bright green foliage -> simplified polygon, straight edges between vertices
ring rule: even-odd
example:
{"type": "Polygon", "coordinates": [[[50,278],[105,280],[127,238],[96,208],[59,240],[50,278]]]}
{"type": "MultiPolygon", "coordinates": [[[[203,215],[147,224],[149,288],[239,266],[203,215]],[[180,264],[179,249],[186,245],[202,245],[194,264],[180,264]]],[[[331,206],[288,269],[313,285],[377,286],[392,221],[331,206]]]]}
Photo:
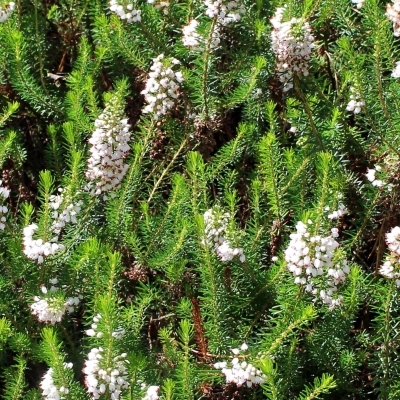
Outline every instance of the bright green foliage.
{"type": "MultiPolygon", "coordinates": [[[[225,16],[213,14],[204,0],[135,1],[117,0],[126,12],[140,11],[140,22],[119,17],[109,0],[17,1],[10,17],[0,23],[0,375],[0,400],[38,400],[46,397],[43,377],[50,377],[60,399],[143,400],[150,386],[156,386],[160,400],[220,399],[400,399],[399,323],[400,252],[391,245],[389,232],[400,222],[400,87],[396,72],[399,43],[385,9],[391,2],[346,0],[269,1],[261,0],[221,1],[230,8],[225,16]],[[275,49],[290,45],[290,40],[277,43],[277,8],[285,6],[281,23],[296,19],[292,29],[297,41],[309,25],[312,45],[300,68],[284,77],[289,67],[299,65],[304,54],[282,60],[275,49]],[[234,364],[243,374],[249,364],[255,368],[241,381],[227,372],[234,364]],[[112,190],[92,190],[100,179],[112,183],[112,190]],[[171,67],[166,78],[153,65],[161,54],[162,68],[171,67]],[[104,175],[89,183],[89,166],[104,175]],[[187,26],[198,21],[188,46],[187,26]],[[328,264],[318,276],[316,258],[328,264]],[[298,239],[305,225],[308,235],[298,239]]],[[[0,14],[11,6],[0,0],[0,14]]]]}

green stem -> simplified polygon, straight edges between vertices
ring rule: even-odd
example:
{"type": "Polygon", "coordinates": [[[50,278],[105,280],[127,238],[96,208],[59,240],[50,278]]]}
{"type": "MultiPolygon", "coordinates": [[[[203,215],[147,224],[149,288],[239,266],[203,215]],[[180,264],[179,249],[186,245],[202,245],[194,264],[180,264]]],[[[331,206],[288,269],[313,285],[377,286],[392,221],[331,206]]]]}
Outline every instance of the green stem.
{"type": "Polygon", "coordinates": [[[203,84],[202,91],[204,108],[203,109],[203,113],[206,120],[208,117],[208,113],[209,111],[208,106],[207,91],[207,87],[209,68],[209,61],[211,49],[211,45],[215,28],[217,23],[217,16],[215,16],[212,22],[210,32],[207,41],[206,49],[204,58],[205,60],[204,64],[203,77],[203,84]]]}
{"type": "Polygon", "coordinates": [[[166,168],[163,171],[161,175],[153,188],[153,189],[146,203],[150,203],[150,202],[154,195],[158,187],[166,174],[172,166],[183,149],[187,143],[188,142],[188,138],[186,138],[181,144],[181,145],[166,168]]]}
{"type": "Polygon", "coordinates": [[[165,50],[166,50],[165,46],[157,37],[152,34],[144,24],[140,21],[139,20],[138,24],[142,30],[148,37],[150,39],[150,43],[152,42],[156,43],[159,47],[165,50]]]}
{"type": "Polygon", "coordinates": [[[312,116],[312,112],[305,96],[301,88],[298,76],[296,74],[295,78],[294,76],[295,90],[298,94],[307,114],[310,123],[311,129],[321,149],[322,149],[325,153],[326,149],[318,132],[316,127],[312,116]]]}
{"type": "Polygon", "coordinates": [[[389,290],[387,294],[385,305],[385,324],[383,328],[383,355],[382,359],[384,371],[384,375],[382,385],[382,389],[381,393],[384,399],[388,399],[389,390],[390,382],[389,384],[391,366],[390,353],[390,337],[391,333],[390,324],[390,314],[392,302],[391,301],[392,294],[395,286],[395,281],[391,279],[391,285],[389,290]]]}
{"type": "MultiPolygon", "coordinates": [[[[47,96],[49,94],[47,90],[46,84],[44,80],[44,72],[43,74],[44,66],[42,56],[42,47],[40,42],[39,31],[38,10],[38,0],[35,0],[34,8],[35,12],[35,35],[36,43],[38,54],[39,68],[40,78],[42,85],[43,88],[47,96]]],[[[43,25],[46,22],[42,22],[43,25]]]]}

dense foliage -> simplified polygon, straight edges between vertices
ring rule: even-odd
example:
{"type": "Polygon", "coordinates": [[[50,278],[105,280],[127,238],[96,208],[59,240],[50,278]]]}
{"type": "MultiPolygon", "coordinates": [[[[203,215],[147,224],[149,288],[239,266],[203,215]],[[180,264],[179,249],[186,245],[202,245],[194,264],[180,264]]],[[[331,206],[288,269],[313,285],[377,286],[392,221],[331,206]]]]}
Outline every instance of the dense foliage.
{"type": "Polygon", "coordinates": [[[285,2],[257,0],[24,0],[0,1],[0,342],[0,399],[72,399],[186,400],[191,399],[400,399],[399,325],[400,321],[400,171],[400,64],[399,60],[400,0],[291,0],[285,2]]]}

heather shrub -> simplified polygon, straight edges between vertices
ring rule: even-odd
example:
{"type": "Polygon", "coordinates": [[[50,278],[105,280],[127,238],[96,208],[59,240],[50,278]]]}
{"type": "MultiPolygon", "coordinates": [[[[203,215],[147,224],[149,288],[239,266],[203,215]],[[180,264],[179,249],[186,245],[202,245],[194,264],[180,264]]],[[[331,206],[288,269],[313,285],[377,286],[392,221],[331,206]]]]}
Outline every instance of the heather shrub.
{"type": "Polygon", "coordinates": [[[397,348],[400,319],[400,153],[400,60],[399,56],[400,2],[371,0],[313,0],[281,2],[260,0],[62,0],[21,0],[0,2],[0,398],[9,400],[60,399],[157,400],[222,399],[400,399],[400,360],[397,348]]]}

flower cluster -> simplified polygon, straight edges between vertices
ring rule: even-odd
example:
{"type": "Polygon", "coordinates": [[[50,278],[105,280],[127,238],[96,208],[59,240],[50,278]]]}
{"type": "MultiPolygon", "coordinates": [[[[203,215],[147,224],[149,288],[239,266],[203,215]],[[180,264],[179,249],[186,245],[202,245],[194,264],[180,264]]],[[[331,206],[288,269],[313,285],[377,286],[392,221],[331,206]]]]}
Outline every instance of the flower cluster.
{"type": "Polygon", "coordinates": [[[15,2],[10,2],[4,7],[0,7],[0,23],[4,22],[10,17],[13,12],[15,8],[15,2]]]}
{"type": "Polygon", "coordinates": [[[111,0],[109,1],[110,9],[111,11],[118,15],[120,19],[125,20],[129,23],[132,23],[141,21],[141,10],[135,10],[132,3],[128,4],[124,7],[123,5],[119,4],[118,0],[111,0]]]}
{"type": "Polygon", "coordinates": [[[400,78],[400,61],[398,61],[397,60],[396,65],[395,69],[392,72],[391,76],[394,78],[400,78]]]}
{"type": "Polygon", "coordinates": [[[376,179],[376,172],[381,172],[381,167],[377,165],[376,164],[375,169],[367,169],[367,173],[366,175],[367,179],[371,182],[373,186],[380,187],[381,187],[387,184],[383,181],[379,179],[376,179]]]}
{"type": "MultiPolygon", "coordinates": [[[[193,19],[188,25],[183,27],[182,30],[183,35],[182,40],[183,44],[188,47],[195,48],[201,43],[206,43],[206,39],[197,32],[197,28],[199,24],[199,20],[193,19]]],[[[210,49],[216,49],[219,45],[221,41],[220,34],[220,25],[215,25],[211,35],[210,41],[209,45],[210,49]]]]}
{"type": "MultiPolygon", "coordinates": [[[[129,142],[131,134],[129,130],[130,126],[127,119],[123,115],[123,105],[119,97],[115,94],[108,102],[104,110],[95,122],[95,128],[89,141],[91,145],[86,176],[89,181],[87,188],[92,196],[111,191],[119,187],[129,167],[124,161],[127,156],[130,149],[129,142]]],[[[107,200],[107,195],[103,194],[103,199],[107,200]]]]}
{"type": "Polygon", "coordinates": [[[399,35],[400,37],[400,0],[392,0],[393,5],[391,4],[387,4],[386,16],[393,24],[394,36],[398,37],[399,35]]]}
{"type": "Polygon", "coordinates": [[[141,93],[145,95],[145,99],[148,104],[143,110],[143,113],[154,113],[154,120],[158,120],[160,116],[164,115],[174,106],[175,102],[179,95],[180,83],[184,81],[182,73],[180,71],[176,72],[173,71],[173,65],[179,65],[180,63],[177,59],[173,58],[171,60],[165,59],[163,53],[153,60],[153,64],[150,69],[149,78],[144,89],[141,93]]]}
{"type": "Polygon", "coordinates": [[[396,226],[388,233],[386,235],[386,241],[388,245],[389,250],[394,253],[396,254],[394,255],[400,256],[400,227],[396,226]]]}
{"type": "Polygon", "coordinates": [[[204,0],[204,4],[207,8],[205,14],[211,18],[217,18],[217,22],[221,24],[221,25],[225,25],[229,23],[234,22],[240,21],[241,17],[245,12],[244,6],[242,2],[238,0],[231,0],[227,2],[223,0],[204,0]]]}
{"type": "Polygon", "coordinates": [[[23,242],[24,248],[23,253],[30,259],[35,260],[39,264],[43,263],[44,257],[56,254],[56,253],[64,250],[66,248],[61,244],[55,243],[58,238],[53,238],[52,241],[44,241],[41,239],[33,239],[34,232],[38,229],[38,225],[32,224],[23,229],[23,242]]]}
{"type": "Polygon", "coordinates": [[[93,319],[93,324],[91,325],[91,329],[85,331],[88,336],[100,338],[103,336],[103,332],[99,331],[99,332],[96,331],[98,327],[98,323],[102,317],[101,314],[97,314],[93,319]]]}
{"type": "Polygon", "coordinates": [[[309,62],[311,53],[314,46],[314,38],[311,33],[310,25],[302,19],[294,18],[286,22],[282,22],[285,7],[277,9],[275,16],[270,20],[273,27],[271,35],[272,43],[272,49],[277,58],[277,67],[280,81],[284,84],[283,89],[285,92],[293,88],[293,75],[300,75],[309,76],[309,62]]]}
{"type": "MultiPolygon", "coordinates": [[[[339,206],[338,210],[334,210],[332,213],[328,214],[328,218],[331,219],[337,219],[341,217],[346,214],[347,214],[348,211],[346,207],[343,203],[339,203],[338,208],[339,206]]],[[[329,211],[329,207],[327,207],[326,211],[329,211]]]]}
{"type": "Polygon", "coordinates": [[[101,395],[105,393],[108,388],[111,396],[111,400],[118,400],[123,389],[129,388],[129,379],[126,364],[130,362],[125,359],[128,354],[124,353],[117,356],[112,359],[112,365],[102,365],[104,359],[102,354],[104,350],[102,347],[91,349],[88,355],[88,360],[85,361],[85,366],[83,371],[86,376],[85,382],[87,387],[87,390],[93,399],[99,399],[101,395]]]}
{"type": "Polygon", "coordinates": [[[242,248],[232,248],[229,240],[225,236],[229,221],[229,214],[225,213],[221,215],[216,211],[212,209],[208,209],[203,215],[204,219],[206,239],[204,244],[213,244],[218,257],[224,262],[231,261],[235,257],[239,257],[239,260],[243,263],[246,259],[242,248]]]}
{"type": "Polygon", "coordinates": [[[149,386],[147,389],[147,391],[145,397],[144,396],[142,400],[158,400],[159,398],[158,392],[159,388],[159,386],[149,386]]]}
{"type": "MultiPolygon", "coordinates": [[[[0,230],[4,230],[5,229],[5,225],[6,219],[5,215],[8,211],[8,210],[7,206],[3,205],[0,204],[0,230]]],[[[10,191],[6,188],[1,186],[2,185],[2,181],[0,179],[0,202],[3,203],[9,196],[10,191]]]]}
{"type": "Polygon", "coordinates": [[[23,236],[24,254],[29,258],[37,261],[38,264],[43,263],[45,257],[56,254],[56,253],[64,250],[64,246],[58,243],[60,233],[67,223],[77,224],[77,215],[81,210],[82,200],[75,203],[69,202],[65,205],[63,193],[63,189],[59,188],[58,190],[60,194],[50,196],[49,203],[49,208],[54,210],[51,215],[53,221],[50,230],[56,235],[49,241],[45,241],[41,239],[34,239],[33,237],[35,232],[39,227],[35,224],[31,224],[23,229],[23,236]]]}
{"type": "Polygon", "coordinates": [[[364,107],[365,106],[365,102],[360,100],[360,95],[356,93],[350,95],[350,100],[348,104],[347,105],[346,110],[355,113],[353,114],[357,114],[361,112],[362,107],[364,107]]]}
{"type": "MultiPolygon", "coordinates": [[[[97,331],[98,328],[98,324],[102,317],[101,314],[97,314],[93,319],[93,324],[91,325],[91,329],[85,331],[88,336],[100,338],[103,337],[103,332],[99,331],[97,331]]],[[[120,327],[115,330],[117,331],[112,332],[112,336],[118,340],[122,339],[126,331],[121,327],[120,327]]]]}
{"type": "Polygon", "coordinates": [[[30,305],[33,315],[37,315],[39,322],[48,322],[54,325],[57,321],[59,323],[67,310],[71,314],[74,310],[74,306],[78,305],[82,296],[69,297],[66,301],[64,296],[59,293],[59,288],[55,286],[58,283],[56,278],[49,281],[52,285],[49,290],[44,286],[41,287],[41,292],[45,295],[44,299],[38,296],[33,297],[35,302],[30,305]]]}
{"type": "Polygon", "coordinates": [[[51,230],[58,236],[67,223],[71,223],[76,224],[77,222],[76,216],[80,213],[83,202],[79,201],[75,203],[71,203],[66,206],[61,212],[59,207],[63,204],[64,200],[62,193],[65,189],[59,188],[58,190],[60,194],[50,196],[49,207],[54,210],[52,214],[53,222],[51,226],[51,230]]]}
{"type": "Polygon", "coordinates": [[[199,21],[195,19],[192,19],[188,25],[183,27],[182,30],[183,35],[182,40],[184,46],[193,47],[199,46],[199,42],[200,36],[196,31],[197,28],[199,24],[199,21]]]}
{"type": "Polygon", "coordinates": [[[400,272],[396,272],[395,269],[394,265],[398,264],[397,263],[397,260],[392,259],[388,258],[383,264],[379,270],[379,273],[383,276],[389,279],[396,279],[396,285],[399,289],[400,287],[400,272]]]}
{"type": "MultiPolygon", "coordinates": [[[[240,362],[238,356],[232,359],[230,369],[227,362],[218,362],[214,364],[214,368],[221,369],[221,372],[225,375],[226,379],[226,383],[235,383],[239,387],[246,383],[247,387],[251,387],[255,384],[261,384],[265,382],[265,376],[260,370],[255,368],[252,364],[245,362],[247,361],[240,362]]],[[[247,344],[243,343],[240,349],[232,349],[233,355],[239,355],[240,351],[244,351],[248,349],[247,344]]]]}
{"type": "Polygon", "coordinates": [[[361,9],[361,8],[363,5],[365,1],[366,0],[351,0],[352,2],[353,3],[354,3],[357,8],[357,9],[361,9]]]}
{"type": "MultiPolygon", "coordinates": [[[[53,377],[54,372],[53,368],[49,368],[49,369],[44,376],[40,384],[40,388],[42,389],[42,394],[46,400],[58,400],[65,399],[64,395],[69,395],[69,389],[63,386],[59,388],[54,384],[53,377]]],[[[64,363],[64,369],[72,369],[73,365],[72,363],[64,363]]]]}
{"type": "MultiPolygon", "coordinates": [[[[285,252],[285,258],[289,270],[295,278],[295,283],[304,286],[306,291],[314,295],[314,300],[321,299],[323,303],[329,305],[330,310],[342,303],[342,296],[337,294],[337,286],[345,281],[350,269],[345,259],[336,260],[335,251],[340,244],[335,240],[339,235],[337,228],[331,228],[331,235],[324,237],[317,235],[311,236],[307,225],[300,221],[296,225],[297,232],[290,235],[290,242],[285,252]]],[[[311,225],[312,221],[307,221],[311,225]]]]}
{"type": "Polygon", "coordinates": [[[400,287],[400,274],[399,267],[400,245],[400,227],[396,226],[390,230],[390,232],[386,234],[386,242],[391,253],[387,257],[385,261],[379,270],[380,274],[384,276],[389,279],[396,279],[396,284],[399,289],[400,287]]]}
{"type": "MultiPolygon", "coordinates": [[[[102,355],[103,349],[101,347],[92,349],[88,356],[83,372],[87,375],[86,380],[86,385],[88,391],[94,399],[98,399],[107,389],[110,391],[112,400],[118,400],[122,390],[128,387],[129,385],[126,366],[127,360],[125,360],[126,354],[124,353],[113,358],[113,365],[102,365],[102,355]]],[[[86,330],[86,334],[91,337],[102,338],[105,334],[98,329],[98,324],[102,318],[102,314],[97,314],[93,319],[93,324],[91,325],[91,329],[86,330]]],[[[126,331],[122,328],[118,328],[116,331],[112,332],[112,336],[118,340],[121,340],[126,331]]]]}

